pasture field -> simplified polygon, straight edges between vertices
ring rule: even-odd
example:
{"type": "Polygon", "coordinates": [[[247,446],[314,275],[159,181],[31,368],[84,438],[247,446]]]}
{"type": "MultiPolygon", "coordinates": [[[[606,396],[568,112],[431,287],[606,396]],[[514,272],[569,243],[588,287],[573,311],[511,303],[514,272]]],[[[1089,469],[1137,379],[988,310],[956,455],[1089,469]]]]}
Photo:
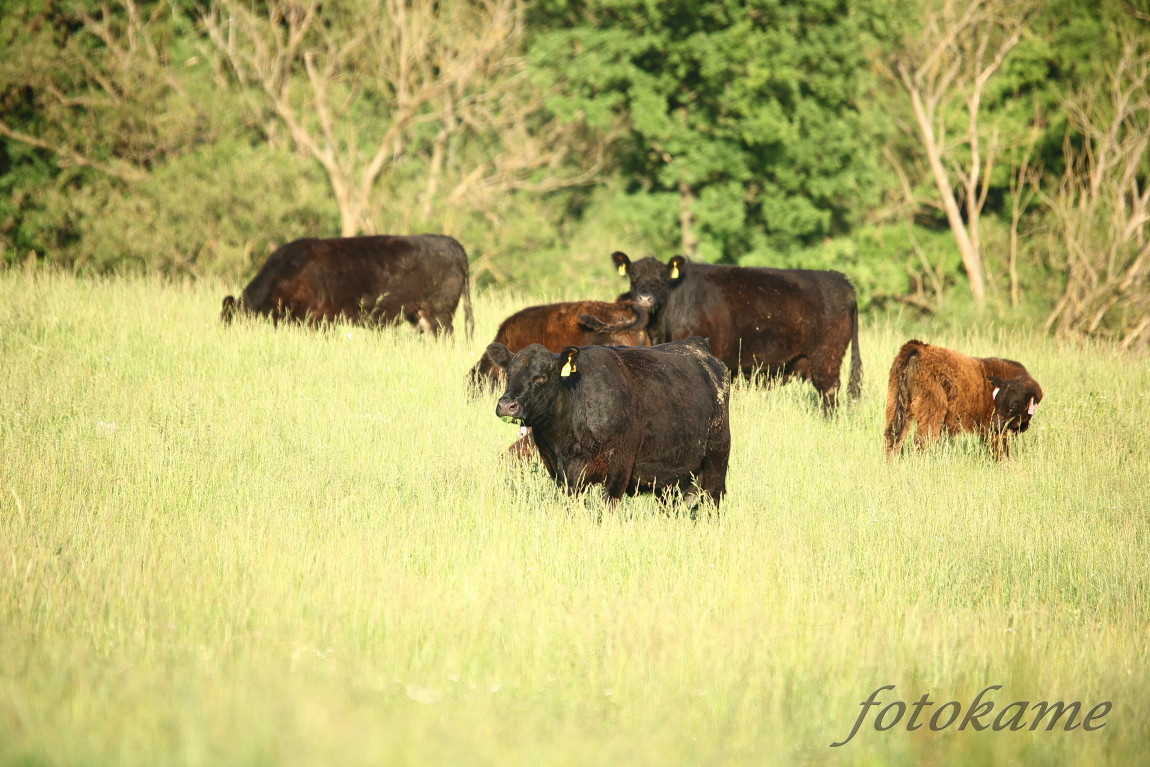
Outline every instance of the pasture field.
{"type": "Polygon", "coordinates": [[[224,286],[133,279],[102,281],[14,271],[0,274],[0,765],[842,765],[1146,764],[1150,738],[1150,359],[984,326],[921,340],[1022,361],[1047,392],[1030,428],[1001,466],[991,462],[979,442],[964,439],[888,463],[880,448],[887,370],[906,333],[886,319],[865,322],[863,398],[826,421],[808,384],[732,391],[730,491],[719,518],[693,522],[641,497],[604,512],[597,495],[563,497],[537,464],[512,465],[502,455],[517,431],[494,416],[494,397],[470,399],[463,381],[502,318],[533,299],[497,293],[476,296],[477,337],[434,342],[403,328],[374,331],[342,326],[323,332],[250,321],[224,328],[216,319],[224,286]],[[990,721],[1013,701],[1111,702],[1100,729],[963,729],[874,729],[876,706],[852,740],[840,747],[872,691],[885,685],[877,700],[963,704],[992,684],[990,721]]]}

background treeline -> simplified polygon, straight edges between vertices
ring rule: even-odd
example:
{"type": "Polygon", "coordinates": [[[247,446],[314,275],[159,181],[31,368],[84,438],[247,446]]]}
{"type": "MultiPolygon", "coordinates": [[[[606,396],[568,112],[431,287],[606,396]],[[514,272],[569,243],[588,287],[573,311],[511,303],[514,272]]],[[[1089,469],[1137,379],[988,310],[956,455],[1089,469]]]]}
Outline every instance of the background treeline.
{"type": "Polygon", "coordinates": [[[537,294],[614,293],[607,255],[614,249],[742,264],[841,269],[857,284],[863,308],[908,305],[924,312],[1013,309],[1054,331],[1115,337],[1128,346],[1150,345],[1150,2],[1144,0],[718,0],[701,4],[692,0],[301,0],[260,3],[241,0],[27,0],[3,3],[0,18],[0,262],[11,265],[43,260],[83,272],[138,270],[244,280],[273,248],[297,237],[435,231],[453,234],[468,248],[479,286],[509,284],[537,294]]]}

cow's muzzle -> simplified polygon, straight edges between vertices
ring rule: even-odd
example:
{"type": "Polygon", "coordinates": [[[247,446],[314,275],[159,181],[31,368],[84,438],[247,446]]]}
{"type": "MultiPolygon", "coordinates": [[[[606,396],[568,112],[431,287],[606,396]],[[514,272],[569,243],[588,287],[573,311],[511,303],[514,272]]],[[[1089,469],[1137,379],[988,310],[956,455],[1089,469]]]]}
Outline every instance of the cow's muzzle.
{"type": "Polygon", "coordinates": [[[650,309],[654,304],[654,296],[650,294],[638,294],[632,297],[633,304],[646,309],[650,309]]]}
{"type": "Polygon", "coordinates": [[[501,418],[508,421],[519,421],[519,417],[520,407],[518,402],[506,398],[502,398],[497,402],[496,415],[501,418]]]}

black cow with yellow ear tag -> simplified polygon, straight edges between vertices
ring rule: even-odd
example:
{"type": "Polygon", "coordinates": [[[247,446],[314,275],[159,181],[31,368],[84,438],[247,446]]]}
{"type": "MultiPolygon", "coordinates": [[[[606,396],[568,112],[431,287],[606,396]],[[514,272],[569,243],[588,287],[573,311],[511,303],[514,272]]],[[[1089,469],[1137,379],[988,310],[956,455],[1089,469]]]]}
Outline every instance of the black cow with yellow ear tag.
{"type": "Polygon", "coordinates": [[[650,256],[632,262],[626,254],[616,251],[611,258],[619,273],[630,281],[630,290],[619,297],[649,311],[648,337],[652,343],[664,343],[696,335],[708,338],[713,354],[725,364],[733,376],[809,379],[820,396],[825,413],[836,408],[843,361],[849,346],[851,355],[848,391],[853,400],[861,395],[862,361],[859,349],[857,300],[854,288],[844,274],[834,271],[745,267],[697,262],[677,254],[665,264],[650,256]]]}
{"type": "Polygon", "coordinates": [[[679,492],[692,510],[701,494],[718,506],[726,490],[725,482],[730,446],[729,411],[729,376],[724,365],[712,355],[707,340],[697,337],[653,347],[567,347],[555,355],[539,344],[529,346],[513,356],[502,344],[490,344],[486,356],[506,372],[507,387],[497,404],[496,415],[530,427],[544,465],[558,484],[574,494],[590,484],[602,484],[607,501],[613,503],[624,495],[653,491],[665,496],[679,492]]]}

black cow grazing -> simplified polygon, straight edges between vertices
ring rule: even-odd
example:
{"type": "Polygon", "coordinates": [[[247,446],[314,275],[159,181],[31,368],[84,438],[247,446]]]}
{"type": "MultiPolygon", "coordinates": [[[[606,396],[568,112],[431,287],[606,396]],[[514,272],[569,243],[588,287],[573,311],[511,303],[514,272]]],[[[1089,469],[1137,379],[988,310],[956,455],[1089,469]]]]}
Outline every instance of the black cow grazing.
{"type": "Polygon", "coordinates": [[[858,312],[854,288],[843,274],[833,271],[792,270],[716,265],[688,261],[684,256],[674,256],[666,265],[651,256],[632,263],[622,251],[611,255],[620,275],[630,278],[629,296],[637,305],[647,307],[651,314],[648,332],[652,343],[663,343],[695,335],[707,337],[715,354],[733,373],[752,377],[757,371],[786,380],[793,376],[810,380],[821,396],[824,412],[833,411],[840,385],[840,370],[848,345],[852,347],[849,393],[853,400],[860,396],[862,371],[858,337],[858,312]]]}
{"type": "Polygon", "coordinates": [[[558,484],[574,494],[589,484],[603,484],[605,497],[613,504],[626,493],[657,492],[664,496],[678,489],[692,510],[701,491],[718,506],[723,496],[730,446],[729,411],[729,376],[721,362],[712,356],[706,340],[698,337],[653,347],[566,347],[558,355],[535,343],[513,356],[505,346],[492,342],[486,355],[507,373],[507,387],[497,404],[496,415],[518,421],[532,430],[532,436],[545,467],[558,484]]]}
{"type": "MultiPolygon", "coordinates": [[[[576,301],[527,307],[506,318],[499,326],[494,341],[507,347],[512,354],[536,342],[554,353],[568,346],[606,345],[649,346],[645,331],[648,321],[648,311],[629,302],[576,301]]],[[[471,370],[471,380],[474,385],[492,387],[503,378],[503,371],[489,359],[485,353],[471,370]]]]}
{"type": "Polygon", "coordinates": [[[452,237],[431,234],[414,236],[374,236],[328,239],[299,239],[275,250],[237,301],[231,295],[224,298],[221,318],[227,323],[238,310],[271,317],[274,322],[290,319],[317,324],[341,319],[368,324],[391,322],[401,318],[425,332],[453,334],[452,319],[462,293],[468,338],[472,335],[474,323],[469,288],[468,259],[463,247],[452,237]]]}

